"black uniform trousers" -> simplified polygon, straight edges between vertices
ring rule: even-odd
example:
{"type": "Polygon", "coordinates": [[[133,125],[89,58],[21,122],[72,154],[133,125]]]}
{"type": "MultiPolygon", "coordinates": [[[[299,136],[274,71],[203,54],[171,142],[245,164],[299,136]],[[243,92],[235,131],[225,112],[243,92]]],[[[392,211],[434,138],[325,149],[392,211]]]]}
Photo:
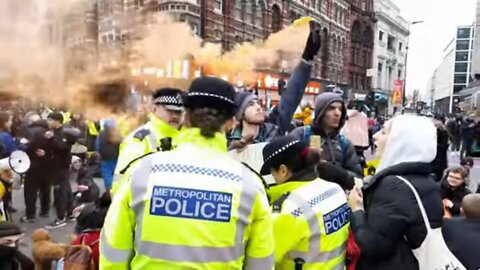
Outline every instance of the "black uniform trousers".
{"type": "Polygon", "coordinates": [[[40,213],[43,215],[47,215],[49,212],[51,200],[51,191],[50,174],[44,170],[46,168],[31,168],[26,174],[25,178],[24,187],[24,195],[26,210],[26,217],[31,219],[35,218],[36,214],[36,207],[37,195],[39,192],[40,202],[40,213]]]}

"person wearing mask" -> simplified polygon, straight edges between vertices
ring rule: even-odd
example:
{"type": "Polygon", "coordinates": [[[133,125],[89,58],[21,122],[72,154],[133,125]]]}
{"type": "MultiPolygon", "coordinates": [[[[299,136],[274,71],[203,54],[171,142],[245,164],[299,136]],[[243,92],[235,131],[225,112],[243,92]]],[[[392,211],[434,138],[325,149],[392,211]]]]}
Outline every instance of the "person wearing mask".
{"type": "Polygon", "coordinates": [[[38,194],[40,198],[40,211],[39,216],[43,218],[48,218],[49,214],[51,198],[51,189],[50,172],[44,169],[51,166],[50,154],[47,155],[48,149],[48,140],[45,135],[50,130],[46,120],[40,120],[39,115],[33,115],[26,121],[31,121],[26,132],[26,139],[25,150],[29,157],[31,162],[30,169],[26,172],[24,184],[25,216],[21,217],[21,222],[32,223],[36,223],[36,205],[38,194]]]}
{"type": "MultiPolygon", "coordinates": [[[[304,127],[300,127],[292,131],[291,135],[309,144],[311,137],[315,135],[321,137],[321,159],[328,162],[321,162],[320,172],[336,171],[337,174],[344,173],[343,181],[338,183],[346,190],[350,190],[354,185],[354,177],[363,178],[363,171],[360,160],[352,143],[344,136],[340,134],[340,130],[344,127],[347,117],[347,110],[342,98],[338,93],[326,92],[317,96],[315,106],[315,117],[312,125],[304,127]]],[[[319,147],[318,145],[313,147],[319,147]]]]}
{"type": "Polygon", "coordinates": [[[34,270],[34,264],[32,260],[31,260],[21,252],[18,249],[18,244],[20,240],[24,237],[24,234],[20,228],[14,224],[9,222],[0,222],[0,269],[5,270],[34,270]]]}
{"type": "Polygon", "coordinates": [[[101,168],[103,179],[104,179],[105,189],[108,190],[111,188],[114,174],[117,163],[118,156],[120,144],[122,140],[117,124],[113,121],[107,123],[104,130],[100,133],[97,148],[101,158],[101,168]]]}
{"type": "Polygon", "coordinates": [[[382,130],[374,136],[377,149],[377,156],[381,159],[375,175],[364,185],[363,191],[356,188],[349,193],[349,204],[352,210],[350,217],[350,223],[356,242],[362,251],[356,269],[361,270],[418,270],[418,264],[412,250],[420,247],[424,241],[427,233],[419,205],[414,194],[411,189],[400,177],[402,177],[416,189],[426,210],[431,228],[441,228],[442,222],[443,210],[440,189],[431,176],[431,163],[436,155],[436,129],[430,118],[407,114],[397,116],[386,122],[382,130]]]}
{"type": "Polygon", "coordinates": [[[162,88],[154,92],[152,96],[152,101],[150,121],[140,127],[125,138],[121,145],[114,177],[112,185],[112,194],[114,194],[123,181],[125,171],[131,164],[135,160],[149,153],[160,151],[170,150],[175,143],[179,134],[179,130],[183,122],[184,116],[184,112],[182,96],[183,92],[179,89],[169,88],[162,88]]]}
{"type": "Polygon", "coordinates": [[[236,107],[234,101],[235,91],[231,83],[212,77],[195,78],[190,87],[185,101],[186,115],[186,127],[179,136],[177,148],[173,151],[157,152],[142,158],[132,169],[130,181],[121,186],[110,207],[101,233],[100,250],[100,269],[219,269],[273,269],[273,242],[271,216],[265,191],[258,176],[246,166],[229,158],[227,154],[227,143],[223,128],[226,122],[232,121],[236,107]]]}
{"type": "Polygon", "coordinates": [[[319,179],[316,172],[316,166],[320,160],[320,154],[317,149],[309,148],[307,144],[289,136],[285,136],[273,140],[264,147],[263,152],[264,163],[260,171],[262,175],[273,175],[276,185],[270,186],[268,193],[272,210],[275,251],[275,269],[279,270],[286,269],[343,269],[345,265],[345,247],[349,234],[349,223],[348,218],[350,211],[343,189],[337,184],[319,179]]]}
{"type": "Polygon", "coordinates": [[[466,269],[480,269],[480,256],[478,256],[478,244],[480,241],[480,194],[469,194],[463,198],[462,205],[462,210],[464,217],[445,220],[442,229],[442,234],[447,245],[450,250],[460,262],[464,265],[466,269]]]}
{"type": "Polygon", "coordinates": [[[73,208],[73,199],[72,192],[69,180],[70,171],[70,167],[72,159],[71,148],[76,143],[77,137],[79,134],[78,130],[63,126],[63,114],[56,112],[49,115],[47,120],[50,130],[45,133],[45,137],[48,141],[48,154],[50,158],[50,164],[48,168],[50,172],[50,178],[54,192],[54,201],[57,217],[53,222],[45,226],[46,229],[52,229],[65,226],[67,221],[74,221],[75,219],[72,214],[73,208]]]}
{"type": "Polygon", "coordinates": [[[441,183],[441,189],[442,197],[447,218],[448,217],[454,216],[458,216],[462,213],[460,211],[463,198],[467,195],[471,193],[466,186],[466,179],[468,175],[468,171],[462,167],[455,167],[447,171],[444,178],[441,183]]]}
{"type": "Polygon", "coordinates": [[[238,124],[228,136],[228,140],[229,150],[238,149],[242,149],[251,143],[260,143],[267,142],[276,137],[285,135],[290,130],[292,118],[297,107],[300,103],[309,80],[312,67],[312,62],[321,47],[320,36],[318,31],[310,32],[302,57],[301,61],[289,79],[285,91],[282,95],[279,105],[266,117],[261,105],[260,101],[257,96],[249,92],[238,92],[235,99],[238,109],[235,116],[238,124]]]}

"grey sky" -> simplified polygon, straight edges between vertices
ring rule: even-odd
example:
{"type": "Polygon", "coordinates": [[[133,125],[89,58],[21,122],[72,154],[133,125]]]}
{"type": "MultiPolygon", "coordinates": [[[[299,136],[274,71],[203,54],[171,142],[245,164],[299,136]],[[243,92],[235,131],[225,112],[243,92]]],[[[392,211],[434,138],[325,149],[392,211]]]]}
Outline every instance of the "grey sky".
{"type": "Polygon", "coordinates": [[[467,25],[471,25],[475,19],[475,14],[476,0],[395,0],[397,4],[401,9],[402,15],[406,20],[411,21],[424,20],[424,24],[419,24],[412,26],[411,31],[407,72],[407,94],[416,89],[420,89],[424,97],[426,87],[434,69],[440,64],[443,59],[444,53],[443,51],[454,36],[456,26],[467,25]]]}

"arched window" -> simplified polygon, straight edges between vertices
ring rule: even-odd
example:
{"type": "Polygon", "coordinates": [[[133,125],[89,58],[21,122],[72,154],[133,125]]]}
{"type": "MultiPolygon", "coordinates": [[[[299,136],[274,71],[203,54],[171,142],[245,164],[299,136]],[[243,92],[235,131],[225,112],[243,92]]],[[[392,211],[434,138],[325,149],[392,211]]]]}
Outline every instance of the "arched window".
{"type": "Polygon", "coordinates": [[[262,27],[264,26],[264,15],[266,10],[266,6],[264,1],[263,0],[259,0],[257,3],[255,16],[256,16],[255,26],[262,27]]]}
{"type": "Polygon", "coordinates": [[[281,11],[279,6],[275,4],[275,5],[272,6],[272,32],[275,33],[281,30],[282,28],[282,20],[281,11]]]}
{"type": "Polygon", "coordinates": [[[322,0],[318,0],[317,3],[316,7],[318,12],[321,13],[322,11],[322,3],[323,1],[322,0]]]}
{"type": "Polygon", "coordinates": [[[252,23],[253,19],[253,4],[252,0],[246,0],[244,3],[244,15],[245,13],[244,21],[248,23],[252,23]]]}

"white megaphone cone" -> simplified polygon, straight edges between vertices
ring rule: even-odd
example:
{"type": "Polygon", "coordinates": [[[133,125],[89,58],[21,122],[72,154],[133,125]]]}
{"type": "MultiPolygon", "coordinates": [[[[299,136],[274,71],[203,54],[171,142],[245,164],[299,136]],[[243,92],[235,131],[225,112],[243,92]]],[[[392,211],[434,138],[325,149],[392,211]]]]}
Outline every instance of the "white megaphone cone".
{"type": "Polygon", "coordinates": [[[29,168],[31,163],[29,158],[27,154],[25,152],[21,151],[15,151],[8,157],[0,160],[0,170],[10,170],[10,169],[19,174],[22,174],[26,172],[29,168]]]}

